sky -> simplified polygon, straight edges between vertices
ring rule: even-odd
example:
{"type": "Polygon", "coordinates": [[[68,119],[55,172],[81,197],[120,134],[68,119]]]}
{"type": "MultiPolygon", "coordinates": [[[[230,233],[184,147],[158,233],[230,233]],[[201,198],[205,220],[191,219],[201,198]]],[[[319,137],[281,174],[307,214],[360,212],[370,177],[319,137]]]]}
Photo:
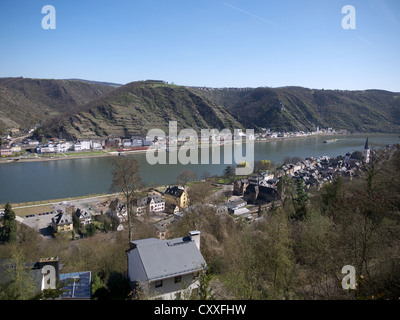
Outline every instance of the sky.
{"type": "Polygon", "coordinates": [[[363,90],[368,89],[379,89],[400,92],[400,0],[179,0],[11,0],[0,0],[0,77],[14,77],[60,79],[75,78],[124,84],[134,81],[153,79],[163,80],[180,85],[216,87],[266,87],[299,86],[317,89],[363,90]],[[47,10],[42,14],[42,9],[46,4],[55,8],[55,29],[43,29],[42,24],[43,18],[47,23],[47,10]],[[350,4],[355,10],[355,29],[343,28],[342,21],[353,22],[348,11],[342,12],[342,8],[350,4]]]}

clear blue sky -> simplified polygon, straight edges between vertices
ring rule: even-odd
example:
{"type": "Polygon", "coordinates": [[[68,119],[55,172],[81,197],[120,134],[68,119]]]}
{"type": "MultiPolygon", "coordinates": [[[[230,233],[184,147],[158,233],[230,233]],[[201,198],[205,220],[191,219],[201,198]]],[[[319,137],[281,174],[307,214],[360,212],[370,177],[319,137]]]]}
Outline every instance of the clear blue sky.
{"type": "Polygon", "coordinates": [[[275,87],[292,85],[316,88],[354,90],[376,88],[400,92],[400,0],[238,0],[60,0],[0,0],[0,77],[18,77],[63,79],[74,78],[122,83],[148,79],[160,79],[182,85],[192,85],[216,87],[251,87],[266,86],[275,87]],[[50,4],[56,8],[56,30],[42,30],[42,6],[50,4]],[[346,30],[342,29],[342,8],[346,5],[353,5],[356,10],[356,30],[346,30]]]}

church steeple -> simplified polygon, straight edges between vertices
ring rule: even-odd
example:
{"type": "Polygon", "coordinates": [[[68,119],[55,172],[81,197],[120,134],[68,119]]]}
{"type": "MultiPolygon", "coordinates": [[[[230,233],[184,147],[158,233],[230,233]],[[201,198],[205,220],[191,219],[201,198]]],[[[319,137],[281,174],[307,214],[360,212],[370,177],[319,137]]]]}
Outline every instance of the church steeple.
{"type": "Polygon", "coordinates": [[[369,163],[370,159],[370,154],[371,150],[369,148],[369,139],[367,138],[363,152],[363,156],[364,160],[365,163],[369,163]]]}
{"type": "Polygon", "coordinates": [[[369,148],[369,141],[368,136],[365,144],[364,150],[368,150],[369,148]]]}

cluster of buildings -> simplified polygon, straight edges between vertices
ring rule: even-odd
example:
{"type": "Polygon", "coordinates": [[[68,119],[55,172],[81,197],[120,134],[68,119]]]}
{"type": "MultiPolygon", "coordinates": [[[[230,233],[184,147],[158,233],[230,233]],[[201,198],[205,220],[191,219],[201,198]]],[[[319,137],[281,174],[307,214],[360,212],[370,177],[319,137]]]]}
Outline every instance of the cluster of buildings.
{"type": "Polygon", "coordinates": [[[285,138],[304,137],[320,134],[343,134],[347,132],[347,130],[343,130],[337,131],[333,128],[332,127],[326,128],[321,128],[318,126],[316,126],[315,131],[302,131],[284,132],[274,131],[268,128],[261,128],[261,132],[255,134],[255,140],[262,140],[260,141],[271,139],[285,138]]]}
{"type": "MultiPolygon", "coordinates": [[[[131,241],[129,248],[126,252],[127,260],[127,280],[135,294],[143,294],[144,298],[155,299],[165,299],[188,298],[192,292],[198,290],[200,283],[200,273],[208,267],[200,251],[200,231],[191,231],[187,236],[166,240],[157,238],[153,238],[131,241]]],[[[91,271],[67,273],[61,273],[62,266],[57,257],[41,259],[37,262],[26,264],[26,270],[32,274],[37,293],[42,292],[46,289],[58,288],[62,288],[63,292],[55,299],[64,300],[88,300],[92,298],[91,285],[91,271]],[[49,268],[55,272],[48,272],[49,268]]],[[[147,196],[132,202],[132,207],[138,215],[148,212],[165,212],[167,207],[171,207],[171,213],[187,209],[189,205],[189,200],[187,192],[183,187],[171,186],[162,194],[152,189],[147,196]]],[[[69,232],[73,230],[72,212],[75,207],[68,207],[65,211],[58,209],[51,221],[50,225],[55,233],[69,232]]],[[[109,206],[111,215],[123,222],[126,217],[125,205],[116,198],[109,206]]],[[[87,211],[78,209],[76,215],[82,225],[86,225],[92,222],[91,214],[87,211]]],[[[0,261],[0,283],[8,282],[6,269],[13,261],[0,261]]]]}
{"type": "MultiPolygon", "coordinates": [[[[52,229],[52,233],[57,234],[63,232],[68,232],[73,230],[73,220],[71,210],[67,209],[65,212],[61,210],[58,210],[55,216],[51,220],[50,226],[52,229]]],[[[80,225],[85,226],[92,223],[92,215],[87,211],[79,209],[75,211],[73,207],[72,208],[75,212],[76,216],[79,221],[80,225]]]]}
{"type": "Polygon", "coordinates": [[[3,144],[0,150],[0,156],[7,157],[20,154],[26,150],[28,150],[33,153],[42,154],[47,154],[89,151],[96,151],[106,149],[129,148],[133,149],[143,147],[147,147],[151,145],[151,141],[146,140],[145,138],[134,136],[130,138],[118,138],[96,139],[79,140],[74,142],[65,139],[51,138],[44,143],[42,143],[37,140],[27,138],[18,143],[10,138],[7,144],[3,144]]]}
{"type": "Polygon", "coordinates": [[[57,153],[76,152],[94,150],[102,150],[103,146],[101,141],[86,140],[78,141],[76,143],[68,141],[61,139],[50,139],[50,141],[44,144],[38,144],[36,148],[36,153],[40,154],[53,153],[57,153]]]}
{"type": "Polygon", "coordinates": [[[273,172],[267,171],[245,179],[239,180],[234,183],[234,187],[233,194],[242,197],[246,203],[257,204],[268,202],[272,202],[278,199],[277,188],[277,184],[282,176],[287,176],[296,182],[299,180],[303,180],[307,188],[314,186],[321,187],[326,183],[331,181],[337,176],[342,176],[351,178],[357,174],[364,164],[370,161],[371,152],[367,138],[363,152],[355,152],[352,154],[348,153],[344,156],[340,156],[332,158],[326,156],[315,158],[309,158],[303,161],[298,162],[294,164],[284,164],[273,172]]]}
{"type": "MultiPolygon", "coordinates": [[[[164,193],[162,193],[154,189],[149,190],[146,196],[132,201],[131,206],[133,213],[139,216],[148,213],[158,213],[163,212],[171,214],[176,214],[189,207],[189,199],[187,191],[185,188],[178,186],[169,186],[164,193]]],[[[112,217],[116,219],[121,223],[127,221],[127,214],[126,205],[117,198],[110,202],[108,214],[112,217]]]]}
{"type": "MultiPolygon", "coordinates": [[[[168,151],[172,147],[177,147],[188,141],[188,137],[180,136],[176,137],[155,137],[153,140],[148,137],[136,136],[116,138],[96,139],[87,139],[75,141],[68,141],[64,139],[52,138],[48,139],[44,144],[34,139],[26,138],[20,143],[16,143],[9,135],[4,141],[9,141],[9,144],[4,144],[0,149],[0,157],[8,157],[17,155],[26,150],[40,154],[46,154],[76,152],[117,149],[119,151],[124,151],[145,149],[154,146],[159,149],[168,151]]],[[[262,128],[260,132],[248,136],[239,130],[233,134],[229,134],[228,138],[227,133],[223,131],[214,133],[211,131],[206,134],[200,133],[198,139],[198,146],[216,144],[223,144],[227,141],[231,142],[238,138],[261,141],[272,139],[296,137],[303,137],[321,133],[337,133],[333,128],[321,129],[317,126],[315,131],[306,132],[302,131],[296,132],[276,132],[266,128],[262,128]]]]}

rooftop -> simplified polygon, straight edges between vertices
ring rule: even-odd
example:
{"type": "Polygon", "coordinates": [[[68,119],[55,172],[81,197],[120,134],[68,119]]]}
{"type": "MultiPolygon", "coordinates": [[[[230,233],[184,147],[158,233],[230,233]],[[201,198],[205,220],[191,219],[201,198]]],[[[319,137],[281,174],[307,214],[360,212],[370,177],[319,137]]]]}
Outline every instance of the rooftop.
{"type": "Polygon", "coordinates": [[[166,240],[161,240],[154,238],[145,239],[141,240],[131,241],[131,250],[138,250],[148,281],[154,281],[194,272],[202,270],[206,265],[205,261],[197,247],[194,241],[191,241],[190,237],[185,237],[166,240]]]}

